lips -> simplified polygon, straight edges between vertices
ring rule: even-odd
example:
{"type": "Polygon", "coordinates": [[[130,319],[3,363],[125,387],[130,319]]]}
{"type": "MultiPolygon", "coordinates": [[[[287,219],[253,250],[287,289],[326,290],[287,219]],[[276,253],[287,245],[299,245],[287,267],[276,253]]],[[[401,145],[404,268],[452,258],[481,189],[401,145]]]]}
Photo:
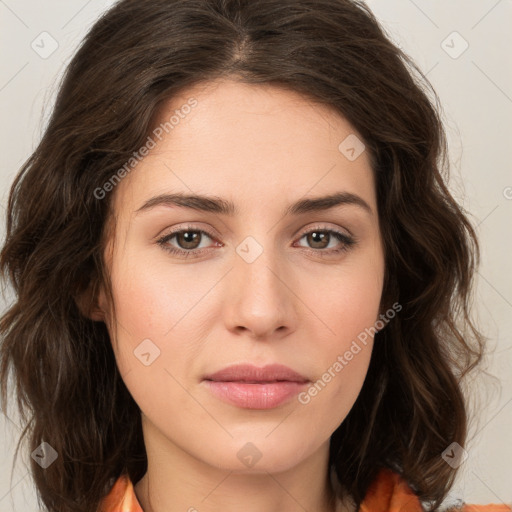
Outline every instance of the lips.
{"type": "Polygon", "coordinates": [[[302,383],[308,382],[308,378],[286,366],[278,364],[267,365],[261,368],[248,364],[241,364],[227,367],[212,374],[206,376],[204,380],[220,382],[235,382],[252,383],[256,384],[261,383],[271,383],[284,381],[302,383]]]}
{"type": "Polygon", "coordinates": [[[243,409],[272,409],[287,403],[305,387],[309,381],[306,377],[288,367],[277,364],[268,365],[262,368],[247,364],[243,364],[228,367],[205,377],[203,381],[209,392],[222,401],[243,409]]]}

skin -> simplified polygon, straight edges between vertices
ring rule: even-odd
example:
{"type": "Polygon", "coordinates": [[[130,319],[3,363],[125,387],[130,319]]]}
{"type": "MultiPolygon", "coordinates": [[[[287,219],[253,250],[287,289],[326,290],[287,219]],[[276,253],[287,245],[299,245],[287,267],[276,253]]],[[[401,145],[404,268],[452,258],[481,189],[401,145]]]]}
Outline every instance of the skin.
{"type": "MultiPolygon", "coordinates": [[[[226,80],[197,85],[163,105],[155,124],[166,120],[193,96],[199,103],[117,186],[113,196],[116,231],[105,253],[111,276],[118,324],[107,321],[109,306],[102,290],[95,318],[107,322],[117,362],[127,388],[141,409],[148,460],[148,473],[134,487],[144,511],[235,512],[242,506],[246,512],[334,511],[327,467],[330,436],[343,421],[358,396],[367,371],[373,344],[372,338],[324,388],[305,405],[294,399],[271,410],[248,410],[221,401],[209,392],[202,377],[232,364],[247,362],[260,366],[275,362],[287,365],[315,382],[346,352],[359,334],[378,320],[384,273],[384,256],[377,212],[375,185],[367,151],[351,162],[338,149],[339,143],[356,130],[339,114],[294,92],[273,86],[251,85],[226,80]],[[163,205],[135,213],[150,197],[177,192],[214,195],[233,202],[239,211],[233,216],[163,205]],[[297,200],[328,195],[337,190],[356,194],[370,206],[371,212],[351,203],[326,210],[283,216],[283,209],[297,200]],[[197,257],[186,258],[168,253],[155,241],[174,230],[187,229],[211,231],[195,243],[197,257]],[[358,239],[347,251],[321,258],[320,252],[344,246],[333,236],[324,245],[303,234],[312,229],[335,229],[358,239]],[[159,348],[160,356],[146,367],[133,352],[147,338],[159,348]],[[264,251],[250,264],[235,250],[250,235],[264,251]],[[262,455],[251,468],[241,462],[236,453],[250,441],[262,455]]],[[[175,237],[166,244],[187,251],[183,238],[175,237]]],[[[347,499],[341,510],[353,509],[347,499]]]]}

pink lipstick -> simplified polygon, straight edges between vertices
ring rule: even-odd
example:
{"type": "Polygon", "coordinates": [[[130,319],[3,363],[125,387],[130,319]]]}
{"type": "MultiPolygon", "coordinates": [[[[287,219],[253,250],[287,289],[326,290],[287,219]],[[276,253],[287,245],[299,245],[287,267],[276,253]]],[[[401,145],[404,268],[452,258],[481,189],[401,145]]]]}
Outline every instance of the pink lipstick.
{"type": "Polygon", "coordinates": [[[204,381],[212,393],[218,398],[241,408],[254,409],[269,409],[277,407],[286,402],[301,391],[309,381],[306,377],[285,366],[277,364],[268,365],[261,368],[248,364],[241,364],[228,367],[204,377],[204,381]]]}

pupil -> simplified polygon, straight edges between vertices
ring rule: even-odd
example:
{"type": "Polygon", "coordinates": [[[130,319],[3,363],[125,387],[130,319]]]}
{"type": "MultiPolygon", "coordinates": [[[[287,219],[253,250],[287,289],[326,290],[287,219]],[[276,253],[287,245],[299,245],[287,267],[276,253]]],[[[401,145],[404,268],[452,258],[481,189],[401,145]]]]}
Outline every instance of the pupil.
{"type": "Polygon", "coordinates": [[[313,243],[319,243],[321,244],[321,248],[325,247],[325,242],[328,238],[327,233],[317,232],[313,232],[309,234],[313,239],[313,243]]]}
{"type": "Polygon", "coordinates": [[[194,239],[198,238],[199,236],[200,235],[196,232],[189,231],[185,232],[182,232],[180,236],[184,239],[184,243],[182,244],[180,239],[180,246],[181,244],[184,248],[193,249],[194,247],[194,239]],[[191,247],[186,244],[192,244],[192,246],[191,247]]]}

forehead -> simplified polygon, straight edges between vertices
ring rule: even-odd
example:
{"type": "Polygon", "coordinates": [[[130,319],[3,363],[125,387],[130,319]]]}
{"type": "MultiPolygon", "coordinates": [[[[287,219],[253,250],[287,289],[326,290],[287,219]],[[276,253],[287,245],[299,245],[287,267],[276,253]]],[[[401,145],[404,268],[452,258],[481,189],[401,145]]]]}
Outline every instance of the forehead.
{"type": "Polygon", "coordinates": [[[311,191],[310,195],[330,193],[341,190],[362,195],[369,204],[374,200],[373,177],[369,156],[365,150],[354,160],[348,160],[338,146],[349,137],[359,137],[348,121],[334,110],[294,91],[267,84],[247,84],[230,80],[197,84],[163,103],[155,114],[150,134],[156,144],[117,187],[116,196],[117,208],[128,207],[133,212],[148,196],[171,192],[202,193],[229,198],[242,207],[262,207],[264,203],[289,202],[311,191]]]}
{"type": "Polygon", "coordinates": [[[332,108],[290,89],[270,84],[249,84],[232,80],[217,80],[198,84],[163,103],[155,114],[153,121],[156,128],[163,127],[173,116],[175,124],[165,142],[177,149],[201,149],[196,147],[199,141],[211,150],[210,144],[217,145],[223,142],[233,146],[233,153],[246,155],[251,146],[257,154],[277,146],[283,150],[303,146],[304,151],[311,149],[316,151],[323,148],[328,151],[337,152],[337,144],[333,146],[340,136],[355,133],[354,129],[343,116],[332,108]],[[195,100],[195,107],[186,108],[191,100],[195,100]]]}

